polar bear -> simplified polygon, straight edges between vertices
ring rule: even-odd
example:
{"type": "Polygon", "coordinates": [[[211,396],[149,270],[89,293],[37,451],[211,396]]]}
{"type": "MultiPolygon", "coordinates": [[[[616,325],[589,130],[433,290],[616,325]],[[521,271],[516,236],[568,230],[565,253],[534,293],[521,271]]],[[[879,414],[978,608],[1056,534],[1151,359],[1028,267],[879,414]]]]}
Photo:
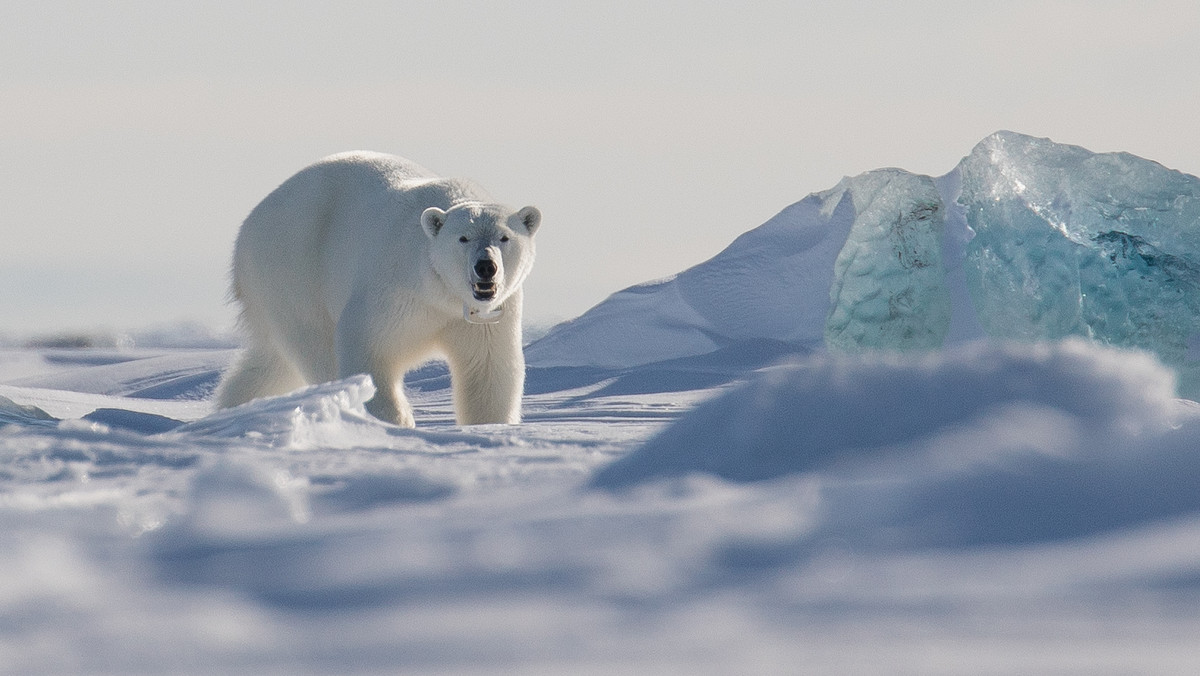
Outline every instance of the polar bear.
{"type": "Polygon", "coordinates": [[[458,424],[519,423],[525,371],[521,335],[523,284],[535,258],[534,236],[542,217],[532,205],[516,211],[492,202],[474,183],[440,177],[403,158],[379,153],[355,152],[332,155],[300,171],[267,196],[245,219],[235,243],[231,293],[241,309],[240,320],[249,344],[220,383],[216,395],[218,407],[231,407],[259,397],[281,394],[302,386],[363,373],[371,375],[377,391],[366,407],[375,417],[403,426],[414,427],[414,416],[401,384],[405,372],[440,351],[448,361],[458,424]]]}

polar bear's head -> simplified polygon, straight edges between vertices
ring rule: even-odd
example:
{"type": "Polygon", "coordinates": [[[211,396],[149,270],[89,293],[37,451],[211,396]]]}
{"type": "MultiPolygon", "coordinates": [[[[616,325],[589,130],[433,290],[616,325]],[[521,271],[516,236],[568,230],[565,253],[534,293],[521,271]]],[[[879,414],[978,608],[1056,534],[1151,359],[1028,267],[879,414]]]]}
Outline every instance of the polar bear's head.
{"type": "Polygon", "coordinates": [[[421,226],[432,242],[432,262],[434,270],[454,295],[463,301],[465,306],[484,313],[499,307],[521,285],[531,269],[535,252],[533,236],[540,224],[541,214],[537,208],[529,206],[515,212],[503,206],[474,202],[455,205],[447,211],[434,207],[427,208],[421,215],[421,226]]]}

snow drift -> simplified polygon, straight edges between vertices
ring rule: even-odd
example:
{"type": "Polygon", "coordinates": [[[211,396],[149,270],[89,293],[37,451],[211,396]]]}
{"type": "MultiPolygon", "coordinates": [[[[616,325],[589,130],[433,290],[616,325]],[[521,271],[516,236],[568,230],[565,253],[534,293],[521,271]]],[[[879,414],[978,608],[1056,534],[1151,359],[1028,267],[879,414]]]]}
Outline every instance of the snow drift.
{"type": "Polygon", "coordinates": [[[1091,347],[1079,340],[1031,346],[973,344],[945,353],[906,358],[887,354],[868,356],[827,356],[768,369],[744,384],[702,404],[638,450],[597,473],[593,484],[608,487],[699,471],[738,481],[761,480],[798,472],[828,469],[844,462],[884,461],[904,457],[907,449],[946,444],[949,463],[996,457],[1014,451],[1076,456],[1081,462],[1126,444],[1134,435],[1161,433],[1181,408],[1174,397],[1174,374],[1148,355],[1091,347]]]}
{"type": "MultiPolygon", "coordinates": [[[[919,357],[823,355],[764,370],[741,386],[682,391],[651,368],[637,387],[602,382],[530,395],[524,425],[454,428],[449,390],[428,383],[413,398],[426,426],[404,431],[364,417],[369,381],[349,378],[212,414],[192,402],[82,394],[109,413],[59,421],[25,401],[54,402],[48,391],[6,386],[0,442],[0,562],[8,573],[0,588],[0,648],[16,672],[225,673],[271,668],[292,673],[631,671],[777,672],[804,660],[825,673],[859,673],[847,654],[937,673],[924,650],[934,650],[958,670],[985,671],[1001,653],[1010,672],[1126,670],[1184,674],[1194,669],[1200,504],[1193,479],[1200,474],[1200,412],[1172,398],[1173,374],[1151,357],[1077,341],[1032,347],[975,344],[919,357]],[[156,433],[144,417],[170,412],[179,424],[156,433]],[[134,414],[130,427],[113,427],[114,410],[134,414]]],[[[126,379],[120,370],[97,365],[112,387],[126,379]]],[[[197,353],[197,367],[215,357],[197,353]]]]}
{"type": "Polygon", "coordinates": [[[704,403],[637,450],[595,473],[591,485],[614,490],[651,480],[700,472],[735,481],[761,481],[803,472],[821,479],[828,529],[874,542],[884,539],[902,546],[1022,541],[1077,536],[1200,511],[1200,496],[1192,488],[1200,472],[1200,454],[1193,451],[1200,434],[1200,407],[1174,399],[1174,374],[1148,355],[1091,346],[1078,339],[1058,344],[1029,346],[975,344],[940,354],[904,359],[889,355],[820,358],[770,369],[749,382],[704,403]]]}

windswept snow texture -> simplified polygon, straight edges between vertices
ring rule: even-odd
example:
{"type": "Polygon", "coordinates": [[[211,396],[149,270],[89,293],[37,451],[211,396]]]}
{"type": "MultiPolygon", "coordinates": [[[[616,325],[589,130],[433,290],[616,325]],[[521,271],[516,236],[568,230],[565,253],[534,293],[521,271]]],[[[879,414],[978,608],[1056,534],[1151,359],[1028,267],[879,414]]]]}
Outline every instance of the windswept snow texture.
{"type": "MultiPolygon", "coordinates": [[[[6,673],[301,674],[412,673],[795,673],[798,667],[820,674],[899,673],[1197,673],[1200,624],[1200,409],[1172,397],[1172,374],[1151,357],[1076,342],[1027,348],[978,344],[922,356],[819,356],[753,373],[738,353],[622,371],[596,382],[571,369],[533,369],[524,425],[455,427],[450,393],[435,366],[418,375],[413,393],[419,429],[400,429],[371,419],[362,407],[374,386],[361,376],[214,413],[206,403],[0,385],[0,653],[6,673]],[[701,368],[748,377],[742,386],[692,386],[678,378],[701,368]],[[90,403],[98,410],[82,419],[64,414],[90,403]]],[[[64,367],[90,389],[114,391],[157,365],[170,373],[209,369],[222,352],[173,353],[130,358],[122,371],[101,357],[91,373],[46,362],[42,366],[65,385],[64,367]]],[[[0,358],[31,379],[43,351],[0,358]]]]}
{"type": "Polygon", "coordinates": [[[641,364],[704,353],[757,338],[784,341],[803,354],[827,347],[850,352],[866,349],[921,350],[983,337],[1029,341],[1081,336],[1103,344],[1151,351],[1180,374],[1180,393],[1200,398],[1200,269],[1200,179],[1125,153],[1102,153],[1004,131],[984,139],[952,172],[936,180],[895,169],[877,170],[844,180],[832,190],[814,194],[737,239],[716,257],[669,279],[621,291],[576,320],[560,326],[528,348],[531,363],[560,366],[606,366],[641,364]]]}
{"type": "MultiPolygon", "coordinates": [[[[1148,355],[1097,348],[1077,339],[1063,343],[1028,346],[975,344],[935,355],[904,358],[891,353],[871,357],[829,356],[766,369],[749,382],[701,405],[641,448],[600,471],[592,482],[599,487],[617,488],[660,477],[705,472],[734,481],[759,481],[797,473],[833,470],[854,472],[867,462],[919,464],[922,474],[941,463],[945,472],[996,472],[1000,464],[1031,462],[1036,454],[1083,465],[1109,462],[1118,483],[1134,458],[1123,457],[1132,438],[1169,432],[1177,418],[1194,409],[1174,398],[1174,374],[1148,355]],[[913,449],[939,449],[933,457],[912,457],[913,449]]],[[[1195,453],[1187,474],[1200,477],[1200,453],[1195,453]]],[[[1178,468],[1164,462],[1158,467],[1173,474],[1178,468]]]]}
{"type": "Polygon", "coordinates": [[[833,266],[856,219],[853,199],[844,189],[810,196],[789,207],[768,222],[740,236],[716,257],[670,278],[633,287],[617,293],[582,316],[560,325],[526,349],[527,361],[536,366],[626,367],[707,353],[744,342],[765,339],[793,344],[797,350],[813,349],[823,344],[833,266]]]}

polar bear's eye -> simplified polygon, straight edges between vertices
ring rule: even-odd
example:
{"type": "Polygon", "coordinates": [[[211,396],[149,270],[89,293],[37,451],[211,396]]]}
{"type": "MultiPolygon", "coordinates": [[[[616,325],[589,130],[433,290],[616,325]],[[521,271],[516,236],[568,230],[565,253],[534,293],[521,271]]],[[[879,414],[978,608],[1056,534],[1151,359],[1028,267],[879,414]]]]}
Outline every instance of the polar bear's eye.
{"type": "Polygon", "coordinates": [[[460,236],[458,241],[462,243],[466,243],[470,240],[465,236],[460,236]]]}
{"type": "Polygon", "coordinates": [[[500,237],[500,242],[507,242],[509,241],[509,237],[507,235],[500,237]]]}

